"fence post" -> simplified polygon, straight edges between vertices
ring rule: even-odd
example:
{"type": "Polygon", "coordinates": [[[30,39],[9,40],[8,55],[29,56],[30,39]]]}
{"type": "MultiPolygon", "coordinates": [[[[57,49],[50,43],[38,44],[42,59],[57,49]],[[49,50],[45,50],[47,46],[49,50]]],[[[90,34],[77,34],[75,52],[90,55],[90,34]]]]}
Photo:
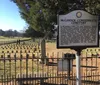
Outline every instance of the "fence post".
{"type": "MultiPolygon", "coordinates": [[[[27,54],[26,57],[26,78],[28,78],[28,62],[29,54],[27,54]]],[[[28,85],[28,81],[26,81],[26,84],[28,85]]]]}

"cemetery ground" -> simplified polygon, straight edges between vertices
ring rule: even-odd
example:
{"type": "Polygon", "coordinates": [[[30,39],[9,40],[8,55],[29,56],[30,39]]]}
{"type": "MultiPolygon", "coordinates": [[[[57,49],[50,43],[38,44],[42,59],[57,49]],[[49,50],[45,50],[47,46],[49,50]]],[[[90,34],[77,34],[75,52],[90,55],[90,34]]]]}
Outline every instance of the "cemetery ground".
{"type": "MultiPolygon", "coordinates": [[[[69,53],[74,54],[77,52],[73,50],[69,48],[70,49],[57,49],[56,47],[56,43],[54,42],[47,42],[46,45],[46,55],[45,60],[48,60],[49,64],[42,64],[41,61],[41,52],[40,54],[41,49],[39,46],[39,50],[37,45],[37,43],[31,41],[27,41],[23,44],[22,42],[20,45],[15,43],[11,44],[3,45],[0,46],[0,77],[1,85],[3,84],[1,83],[6,83],[8,85],[14,85],[10,83],[12,83],[13,79],[20,77],[24,75],[24,77],[26,73],[31,76],[31,75],[44,77],[45,76],[49,77],[49,79],[47,80],[45,80],[45,82],[52,83],[58,83],[60,84],[61,82],[65,84],[68,82],[70,85],[74,85],[71,83],[75,83],[76,69],[76,59],[74,59],[72,63],[73,65],[72,69],[70,73],[70,77],[73,78],[71,77],[75,78],[72,80],[75,82],[72,82],[68,80],[66,81],[67,76],[68,72],[66,71],[58,71],[58,69],[57,65],[58,61],[62,59],[64,53],[69,53]],[[9,81],[11,82],[6,82],[9,81]]],[[[82,80],[86,80],[91,81],[91,80],[96,81],[100,80],[100,48],[87,48],[89,49],[84,49],[81,53],[81,72],[82,80]]],[[[89,85],[91,84],[87,84],[85,85],[89,85]]],[[[36,80],[35,84],[37,82],[36,80]]],[[[34,83],[33,80],[32,82],[34,83]]],[[[99,85],[98,83],[97,85],[99,85]]]]}

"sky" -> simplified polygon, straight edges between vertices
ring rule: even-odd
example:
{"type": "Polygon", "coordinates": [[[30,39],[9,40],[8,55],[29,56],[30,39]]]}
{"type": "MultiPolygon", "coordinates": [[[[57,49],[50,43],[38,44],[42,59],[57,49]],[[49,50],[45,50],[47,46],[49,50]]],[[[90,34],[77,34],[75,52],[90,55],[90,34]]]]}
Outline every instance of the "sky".
{"type": "Polygon", "coordinates": [[[21,18],[18,7],[17,7],[15,3],[11,2],[11,0],[0,0],[0,29],[5,30],[3,31],[8,30],[10,29],[19,31],[23,30],[26,25],[25,21],[21,18]]]}

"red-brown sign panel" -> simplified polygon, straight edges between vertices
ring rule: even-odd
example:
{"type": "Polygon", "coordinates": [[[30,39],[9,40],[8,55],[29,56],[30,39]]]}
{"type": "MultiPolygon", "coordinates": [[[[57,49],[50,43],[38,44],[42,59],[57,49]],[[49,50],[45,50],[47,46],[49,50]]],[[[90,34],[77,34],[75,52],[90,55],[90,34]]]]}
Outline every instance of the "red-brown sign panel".
{"type": "Polygon", "coordinates": [[[64,15],[59,15],[58,20],[58,26],[59,24],[57,39],[57,48],[68,48],[66,47],[70,48],[68,47],[72,48],[83,47],[83,48],[88,47],[95,47],[93,46],[97,47],[99,42],[98,38],[99,34],[98,29],[98,16],[96,16],[92,15],[87,12],[80,10],[75,10],[77,11],[72,11],[71,13],[64,15]]]}

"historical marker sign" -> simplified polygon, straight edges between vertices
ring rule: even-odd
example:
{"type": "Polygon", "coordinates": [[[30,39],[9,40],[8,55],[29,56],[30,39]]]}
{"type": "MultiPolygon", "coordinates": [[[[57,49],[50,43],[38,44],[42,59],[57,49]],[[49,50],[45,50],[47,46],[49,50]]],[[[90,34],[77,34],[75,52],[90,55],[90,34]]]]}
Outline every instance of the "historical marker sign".
{"type": "Polygon", "coordinates": [[[68,14],[64,15],[59,15],[58,19],[58,23],[59,27],[58,30],[57,45],[58,48],[62,48],[71,47],[69,48],[81,47],[85,48],[86,47],[91,47],[98,46],[98,34],[99,36],[98,27],[98,17],[90,14],[87,12],[81,10],[78,10],[74,11],[68,14]]]}

